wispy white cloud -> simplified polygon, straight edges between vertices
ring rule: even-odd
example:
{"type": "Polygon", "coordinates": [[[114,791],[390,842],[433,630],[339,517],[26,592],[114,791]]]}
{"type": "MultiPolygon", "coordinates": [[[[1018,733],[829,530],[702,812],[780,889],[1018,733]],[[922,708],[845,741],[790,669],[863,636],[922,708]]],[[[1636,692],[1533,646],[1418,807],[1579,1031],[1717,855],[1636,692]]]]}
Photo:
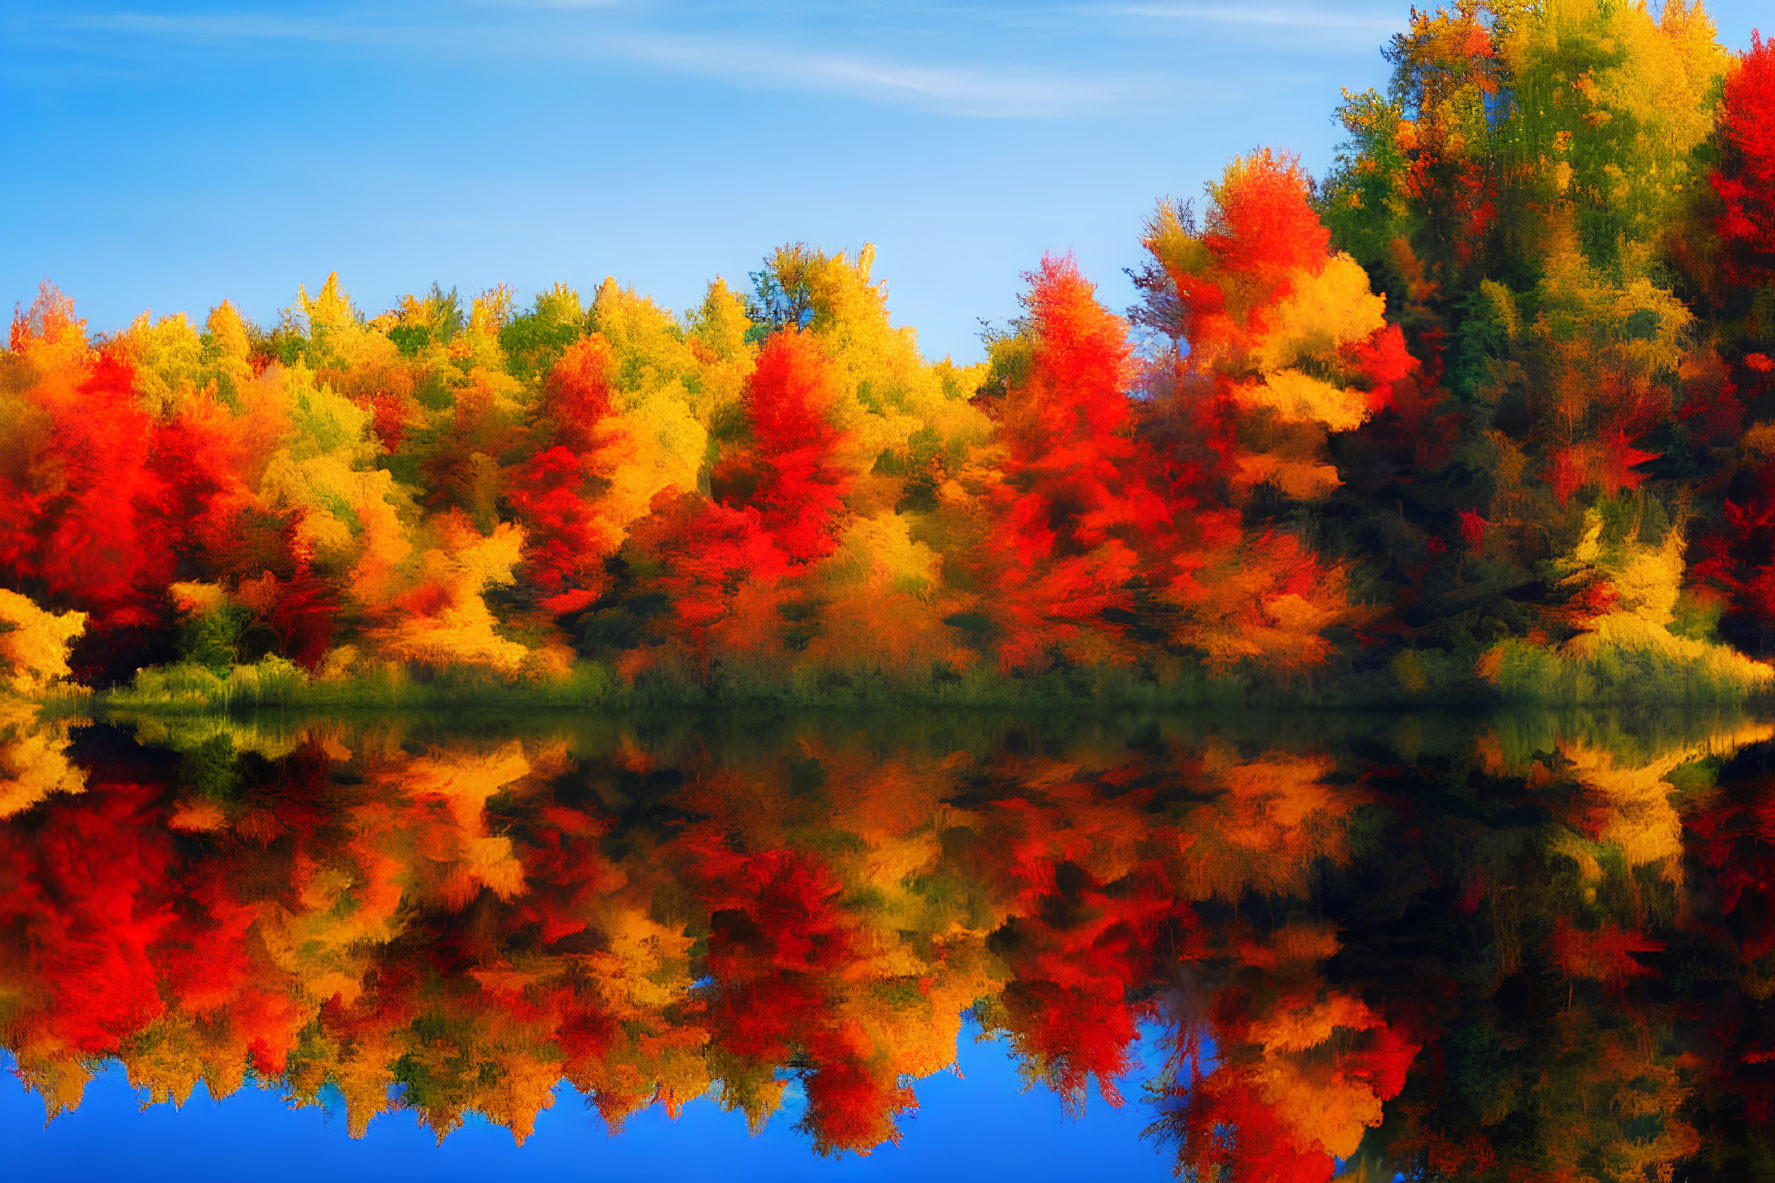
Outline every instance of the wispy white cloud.
{"type": "Polygon", "coordinates": [[[907,104],[942,113],[987,118],[1045,118],[1094,113],[1124,104],[1137,96],[1141,86],[1126,79],[1093,78],[1047,71],[997,70],[922,65],[799,46],[774,45],[732,37],[709,38],[649,35],[609,40],[628,59],[687,74],[718,79],[745,86],[829,93],[907,104]]]}
{"type": "MultiPolygon", "coordinates": [[[[1133,101],[1152,88],[1123,77],[1093,76],[1056,70],[959,66],[908,61],[789,41],[769,41],[740,35],[639,31],[628,25],[546,24],[546,14],[515,23],[479,24],[430,20],[408,24],[373,23],[360,17],[300,18],[249,12],[183,13],[103,12],[65,15],[47,27],[63,33],[108,34],[135,42],[169,40],[220,47],[260,41],[383,46],[404,51],[537,60],[579,60],[627,63],[747,88],[833,95],[914,107],[939,114],[976,118],[1054,118],[1099,113],[1133,101]]],[[[502,8],[613,8],[619,0],[489,0],[502,8]]]]}
{"type": "Polygon", "coordinates": [[[1329,50],[1372,46],[1376,40],[1404,30],[1406,22],[1403,18],[1353,11],[1343,4],[1309,6],[1266,3],[1237,4],[1158,0],[1151,3],[1121,4],[1099,11],[1144,21],[1147,26],[1163,25],[1173,34],[1210,33],[1217,28],[1223,32],[1286,39],[1295,49],[1316,44],[1329,50]]]}

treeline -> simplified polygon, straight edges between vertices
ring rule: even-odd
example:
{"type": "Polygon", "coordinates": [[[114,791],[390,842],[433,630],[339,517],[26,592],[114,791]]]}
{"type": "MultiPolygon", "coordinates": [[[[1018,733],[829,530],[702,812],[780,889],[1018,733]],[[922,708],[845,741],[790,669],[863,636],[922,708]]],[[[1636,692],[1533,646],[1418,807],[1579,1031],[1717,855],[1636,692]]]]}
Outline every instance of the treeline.
{"type": "Polygon", "coordinates": [[[1115,316],[1069,260],[1049,258],[1030,276],[1021,319],[990,335],[984,364],[928,364],[870,276],[872,256],[778,249],[744,295],[719,280],[682,316],[608,280],[589,302],[560,284],[522,308],[504,287],[467,301],[438,289],[365,317],[330,278],[266,329],[221,303],[201,328],[177,314],[95,340],[52,288],[16,316],[0,372],[0,642],[15,689],[137,681],[137,699],[390,699],[424,685],[452,695],[503,685],[571,698],[988,699],[1046,696],[1191,700],[1248,697],[1738,698],[1775,677],[1775,572],[1775,47],[1728,53],[1699,5],[1570,0],[1466,0],[1414,19],[1389,47],[1393,85],[1346,100],[1347,150],[1322,182],[1268,150],[1237,160],[1197,207],[1164,203],[1145,228],[1139,306],[1115,316]]]}

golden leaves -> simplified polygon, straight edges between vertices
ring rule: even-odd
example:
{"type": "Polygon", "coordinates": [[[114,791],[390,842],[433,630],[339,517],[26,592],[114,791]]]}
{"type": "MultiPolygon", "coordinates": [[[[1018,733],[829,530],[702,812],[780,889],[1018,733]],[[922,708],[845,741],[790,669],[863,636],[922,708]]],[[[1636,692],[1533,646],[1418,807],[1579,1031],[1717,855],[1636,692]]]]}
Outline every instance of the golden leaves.
{"type": "Polygon", "coordinates": [[[1384,327],[1385,298],[1371,291],[1369,275],[1349,254],[1339,253],[1327,260],[1321,270],[1297,275],[1283,298],[1265,318],[1264,329],[1252,351],[1257,368],[1267,375],[1312,361],[1330,360],[1340,348],[1363,340],[1384,327]]]}
{"type": "Polygon", "coordinates": [[[534,655],[526,645],[502,636],[482,594],[490,587],[509,584],[522,557],[523,530],[510,523],[501,523],[485,537],[458,511],[439,519],[434,527],[438,544],[426,550],[421,558],[427,583],[408,597],[409,610],[393,624],[372,631],[371,637],[390,657],[432,666],[482,667],[511,678],[521,672],[534,655]]]}
{"type": "Polygon", "coordinates": [[[70,646],[84,631],[87,614],[73,611],[58,613],[41,609],[28,598],[15,592],[0,589],[0,675],[5,678],[5,687],[17,695],[40,696],[53,690],[71,677],[68,655],[70,646]]]}

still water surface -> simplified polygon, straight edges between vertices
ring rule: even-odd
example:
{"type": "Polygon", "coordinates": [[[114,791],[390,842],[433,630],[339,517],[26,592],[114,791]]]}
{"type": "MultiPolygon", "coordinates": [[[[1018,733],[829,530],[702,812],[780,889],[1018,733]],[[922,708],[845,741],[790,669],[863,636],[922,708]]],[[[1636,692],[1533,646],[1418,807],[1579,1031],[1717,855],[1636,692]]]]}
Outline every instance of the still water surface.
{"type": "Polygon", "coordinates": [[[0,719],[0,1039],[12,1077],[0,1085],[0,1139],[17,1178],[204,1177],[246,1166],[259,1178],[1169,1178],[1682,1179],[1755,1177],[1769,1169],[1775,1065],[1775,726],[1750,717],[1297,716],[1091,720],[953,714],[642,719],[376,717],[147,721],[0,719]]]}

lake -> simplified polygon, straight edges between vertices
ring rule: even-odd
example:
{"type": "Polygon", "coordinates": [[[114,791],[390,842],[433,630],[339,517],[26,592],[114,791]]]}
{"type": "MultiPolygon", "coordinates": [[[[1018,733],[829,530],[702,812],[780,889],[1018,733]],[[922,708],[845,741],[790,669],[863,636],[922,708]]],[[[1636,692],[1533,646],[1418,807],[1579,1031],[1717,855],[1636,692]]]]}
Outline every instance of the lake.
{"type": "Polygon", "coordinates": [[[0,723],[0,1138],[17,1178],[254,1178],[945,1179],[1600,1179],[1748,1178],[1775,1169],[1775,724],[1741,715],[1250,714],[1099,718],[993,714],[398,715],[54,718],[11,707],[0,723]]]}

